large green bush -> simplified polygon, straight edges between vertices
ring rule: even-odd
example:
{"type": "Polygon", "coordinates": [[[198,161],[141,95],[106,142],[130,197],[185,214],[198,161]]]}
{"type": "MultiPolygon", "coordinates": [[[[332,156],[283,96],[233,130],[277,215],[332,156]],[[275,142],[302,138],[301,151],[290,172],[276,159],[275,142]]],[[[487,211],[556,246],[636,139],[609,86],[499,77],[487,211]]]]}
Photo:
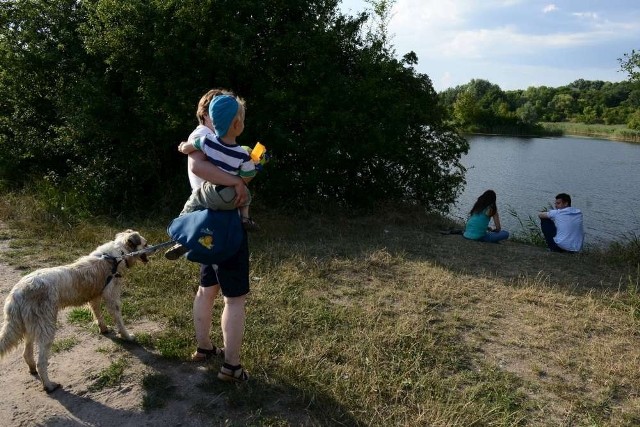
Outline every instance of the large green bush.
{"type": "Polygon", "coordinates": [[[406,201],[440,209],[453,201],[464,176],[458,159],[468,148],[467,142],[446,125],[429,77],[415,73],[413,62],[397,61],[382,36],[363,31],[367,16],[345,17],[338,12],[336,0],[287,1],[227,0],[176,1],[164,0],[85,0],[19,0],[0,3],[0,132],[1,178],[19,185],[41,180],[58,189],[59,199],[73,202],[67,209],[92,213],[121,212],[167,206],[176,211],[189,193],[185,170],[186,159],[176,151],[177,143],[195,127],[195,106],[201,94],[212,87],[231,88],[248,101],[246,129],[240,141],[247,146],[261,140],[273,156],[262,175],[252,183],[264,203],[289,206],[329,204],[363,208],[381,202],[406,201]]]}

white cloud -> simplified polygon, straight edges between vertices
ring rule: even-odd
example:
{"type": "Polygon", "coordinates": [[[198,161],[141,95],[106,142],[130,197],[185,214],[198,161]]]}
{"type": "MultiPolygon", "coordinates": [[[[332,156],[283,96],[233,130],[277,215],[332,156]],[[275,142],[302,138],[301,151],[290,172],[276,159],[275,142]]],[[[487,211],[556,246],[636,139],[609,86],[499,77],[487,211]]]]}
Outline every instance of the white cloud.
{"type": "Polygon", "coordinates": [[[443,43],[437,48],[438,54],[450,57],[461,56],[467,58],[492,58],[527,52],[535,52],[546,49],[583,46],[595,41],[599,41],[613,34],[607,31],[591,32],[559,33],[535,35],[518,32],[515,26],[507,26],[500,28],[457,32],[450,40],[443,43]]]}
{"type": "Polygon", "coordinates": [[[465,23],[465,12],[469,9],[465,1],[445,0],[441,1],[427,0],[406,0],[395,3],[393,11],[392,24],[395,28],[420,27],[411,29],[413,30],[423,28],[442,28],[459,26],[465,23]]]}
{"type": "Polygon", "coordinates": [[[594,12],[573,12],[572,15],[582,19],[585,19],[598,20],[599,18],[598,14],[594,12]]]}
{"type": "MultiPolygon", "coordinates": [[[[533,54],[544,52],[549,57],[553,56],[552,50],[586,46],[590,44],[601,45],[611,41],[632,38],[640,34],[640,22],[635,21],[619,22],[600,20],[586,28],[572,28],[569,23],[554,30],[539,34],[524,31],[517,22],[506,25],[475,29],[467,28],[466,14],[469,10],[460,7],[465,1],[448,1],[433,9],[427,7],[419,0],[405,0],[395,4],[400,6],[389,27],[394,38],[392,42],[398,49],[400,56],[412,49],[416,52],[421,63],[426,60],[430,62],[445,59],[452,59],[458,56],[469,59],[506,58],[510,55],[533,54]]],[[[598,14],[590,12],[582,12],[579,18],[598,19],[598,14]]]]}
{"type": "MultiPolygon", "coordinates": [[[[616,7],[617,3],[603,10],[585,9],[582,1],[570,0],[561,3],[551,0],[537,3],[519,0],[396,0],[388,30],[399,57],[413,50],[419,57],[418,71],[429,75],[438,89],[468,82],[470,78],[483,78],[506,87],[525,87],[530,84],[564,85],[578,78],[607,80],[607,74],[595,68],[578,69],[581,58],[592,45],[594,54],[588,56],[583,63],[593,66],[600,60],[603,68],[617,67],[616,58],[636,47],[640,34],[640,7],[616,7]],[[572,74],[566,70],[556,70],[555,66],[566,61],[568,57],[577,58],[572,74]]],[[[362,10],[366,5],[365,0],[341,0],[353,6],[356,2],[364,6],[353,9],[362,10]]],[[[609,80],[618,79],[614,71],[609,80]]]]}

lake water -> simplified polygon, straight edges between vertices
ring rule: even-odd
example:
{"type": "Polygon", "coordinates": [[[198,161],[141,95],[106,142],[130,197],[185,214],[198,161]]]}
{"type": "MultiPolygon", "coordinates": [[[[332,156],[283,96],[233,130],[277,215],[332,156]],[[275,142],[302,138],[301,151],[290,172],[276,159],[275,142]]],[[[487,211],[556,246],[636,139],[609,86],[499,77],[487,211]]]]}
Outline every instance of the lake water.
{"type": "Polygon", "coordinates": [[[466,219],[466,215],[479,195],[488,189],[496,190],[498,207],[503,228],[513,233],[524,232],[518,220],[508,213],[511,208],[524,222],[530,215],[537,219],[537,213],[553,203],[555,195],[562,192],[571,194],[573,206],[583,210],[587,245],[599,246],[632,234],[640,235],[640,144],[635,144],[595,139],[570,137],[554,138],[521,138],[497,136],[470,136],[470,152],[462,158],[462,164],[468,169],[466,174],[467,184],[451,212],[459,219],[466,219]]]}

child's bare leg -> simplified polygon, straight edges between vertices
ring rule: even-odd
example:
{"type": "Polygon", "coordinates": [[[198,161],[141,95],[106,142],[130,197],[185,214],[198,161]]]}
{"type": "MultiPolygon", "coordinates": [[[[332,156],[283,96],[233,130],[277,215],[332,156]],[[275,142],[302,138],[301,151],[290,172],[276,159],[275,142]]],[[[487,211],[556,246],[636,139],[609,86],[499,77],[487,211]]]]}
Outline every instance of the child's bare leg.
{"type": "Polygon", "coordinates": [[[243,228],[247,231],[257,231],[261,228],[250,218],[249,213],[249,205],[246,205],[239,208],[239,210],[241,215],[243,228]]]}
{"type": "Polygon", "coordinates": [[[249,213],[249,205],[246,205],[239,208],[241,215],[241,216],[243,219],[244,220],[250,218],[249,213]]]}

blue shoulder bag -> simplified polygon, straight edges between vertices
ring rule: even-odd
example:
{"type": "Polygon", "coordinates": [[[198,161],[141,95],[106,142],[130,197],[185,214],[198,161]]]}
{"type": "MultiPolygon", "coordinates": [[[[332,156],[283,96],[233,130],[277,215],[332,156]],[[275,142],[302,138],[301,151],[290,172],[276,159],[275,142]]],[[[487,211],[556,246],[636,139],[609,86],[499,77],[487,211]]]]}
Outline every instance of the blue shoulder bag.
{"type": "Polygon", "coordinates": [[[244,234],[239,213],[236,209],[230,210],[218,210],[204,209],[182,215],[172,220],[167,229],[168,234],[172,240],[190,249],[186,256],[188,260],[208,265],[221,263],[237,253],[243,240],[244,234]]]}

